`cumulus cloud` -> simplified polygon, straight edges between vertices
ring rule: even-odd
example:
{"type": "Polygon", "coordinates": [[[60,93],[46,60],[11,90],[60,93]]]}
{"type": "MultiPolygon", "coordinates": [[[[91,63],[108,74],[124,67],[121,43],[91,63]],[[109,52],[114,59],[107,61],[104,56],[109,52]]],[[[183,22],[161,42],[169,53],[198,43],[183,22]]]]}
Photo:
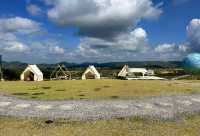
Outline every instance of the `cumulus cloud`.
{"type": "Polygon", "coordinates": [[[1,54],[8,60],[19,60],[29,62],[42,62],[53,61],[52,58],[54,58],[55,62],[60,56],[60,55],[64,54],[65,50],[59,46],[58,42],[55,42],[53,38],[48,38],[48,35],[45,35],[46,38],[41,41],[42,40],[36,41],[34,40],[40,38],[40,35],[33,34],[33,33],[43,31],[43,28],[41,28],[41,24],[35,21],[25,18],[18,17],[14,17],[12,18],[0,18],[0,54],[1,54]]]}
{"type": "Polygon", "coordinates": [[[38,6],[34,4],[29,4],[26,6],[26,10],[33,16],[38,16],[43,14],[43,13],[42,9],[38,6]]]}
{"type": "Polygon", "coordinates": [[[99,61],[104,61],[107,59],[111,60],[110,61],[115,59],[119,60],[128,59],[127,56],[130,58],[134,56],[139,53],[144,53],[149,49],[148,42],[147,34],[145,30],[141,28],[136,28],[136,29],[128,33],[124,33],[119,35],[112,40],[112,41],[96,38],[86,37],[81,39],[81,41],[77,49],[74,53],[72,54],[76,56],[77,55],[81,56],[81,58],[85,58],[87,60],[92,57],[93,58],[97,59],[99,61]]]}
{"type": "Polygon", "coordinates": [[[151,0],[80,0],[67,1],[63,0],[45,0],[46,4],[51,5],[52,8],[49,9],[47,14],[50,19],[57,24],[63,26],[74,26],[79,28],[79,34],[90,37],[105,38],[116,36],[122,32],[126,32],[128,28],[134,26],[141,19],[149,19],[156,18],[163,12],[156,6],[154,6],[151,0]]]}
{"type": "Polygon", "coordinates": [[[187,38],[184,43],[183,41],[181,44],[177,44],[173,43],[171,44],[167,43],[161,44],[155,47],[155,52],[160,54],[161,57],[165,57],[166,59],[171,58],[179,59],[177,58],[183,58],[186,54],[194,52],[200,52],[200,19],[192,19],[186,27],[186,30],[187,38]]]}
{"type": "Polygon", "coordinates": [[[15,34],[8,32],[1,32],[0,30],[0,39],[1,43],[3,41],[12,41],[17,39],[17,36],[16,38],[15,34]]]}
{"type": "Polygon", "coordinates": [[[14,53],[23,53],[25,51],[29,51],[29,49],[27,45],[20,41],[20,40],[17,35],[9,32],[0,32],[0,53],[7,53],[5,54],[14,53]]]}
{"type": "Polygon", "coordinates": [[[117,46],[121,49],[131,51],[142,51],[142,52],[146,50],[148,47],[148,42],[147,35],[146,31],[142,28],[136,28],[136,29],[132,31],[127,34],[126,33],[124,34],[119,35],[116,39],[117,46]]]}
{"type": "Polygon", "coordinates": [[[4,48],[4,51],[13,53],[17,52],[15,53],[23,53],[25,51],[29,51],[29,48],[25,45],[24,44],[19,42],[13,41],[14,42],[9,42],[5,43],[8,45],[4,48]]]}
{"type": "Polygon", "coordinates": [[[200,21],[196,19],[193,19],[189,24],[186,29],[187,31],[188,39],[180,44],[174,43],[166,43],[155,45],[153,46],[148,40],[148,35],[144,29],[142,28],[137,28],[129,33],[125,33],[121,34],[116,37],[111,41],[98,38],[92,38],[90,37],[82,38],[77,50],[76,51],[76,52],[72,54],[76,56],[78,55],[79,57],[88,61],[91,61],[91,58],[98,61],[108,61],[106,60],[113,61],[125,61],[130,60],[128,61],[135,60],[180,60],[186,55],[189,53],[194,52],[200,50],[200,28],[200,21]]]}
{"type": "Polygon", "coordinates": [[[137,23],[142,19],[155,19],[159,17],[162,12],[160,6],[163,4],[154,5],[152,0],[81,0],[83,1],[77,0],[70,1],[60,0],[44,0],[48,8],[47,10],[47,14],[50,20],[56,24],[60,26],[70,27],[71,26],[77,27],[79,31],[78,34],[81,35],[80,43],[74,51],[70,53],[71,58],[80,58],[86,61],[91,61],[91,56],[95,61],[116,60],[125,60],[130,59],[133,57],[137,57],[138,54],[143,54],[148,51],[151,47],[149,46],[147,32],[142,28],[137,28],[137,23]]]}
{"type": "Polygon", "coordinates": [[[189,45],[189,48],[191,48],[191,50],[196,51],[200,51],[200,19],[192,19],[187,27],[187,33],[189,45]]]}
{"type": "Polygon", "coordinates": [[[14,53],[12,52],[19,53],[30,50],[29,49],[29,48],[21,39],[21,34],[26,35],[28,35],[37,32],[41,30],[40,23],[38,23],[32,20],[26,18],[18,17],[15,17],[11,18],[0,18],[0,45],[1,43],[0,49],[0,53],[4,52],[5,53],[14,53]]]}
{"type": "Polygon", "coordinates": [[[41,30],[40,23],[34,21],[26,18],[18,17],[14,17],[12,18],[1,18],[0,21],[0,31],[3,32],[16,32],[28,34],[37,32],[41,30]]]}
{"type": "Polygon", "coordinates": [[[49,47],[49,52],[53,54],[64,54],[65,53],[64,49],[58,46],[53,46],[49,47]]]}
{"type": "MultiPolygon", "coordinates": [[[[64,0],[42,0],[46,2],[48,14],[47,14],[50,20],[61,26],[74,26],[79,29],[80,39],[80,43],[76,49],[67,51],[65,48],[59,46],[58,39],[46,38],[46,41],[44,40],[35,41],[35,39],[41,39],[36,36],[34,40],[27,36],[42,30],[42,24],[30,19],[20,17],[6,18],[0,18],[0,54],[2,51],[5,55],[15,57],[21,53],[21,56],[17,56],[22,60],[26,59],[25,61],[29,60],[39,62],[50,62],[60,61],[68,59],[72,61],[80,62],[91,61],[95,62],[116,61],[152,60],[176,60],[182,57],[187,53],[200,51],[200,19],[194,19],[190,21],[186,29],[187,35],[187,39],[182,44],[172,43],[165,43],[157,45],[152,45],[149,41],[147,32],[142,28],[137,28],[138,22],[142,19],[150,19],[157,18],[162,12],[159,6],[153,4],[152,0],[76,0],[70,1],[64,0]],[[22,35],[27,37],[29,39],[22,38],[22,35]],[[27,55],[23,53],[28,52],[27,55]]],[[[30,10],[30,14],[36,15],[41,11],[29,3],[27,10],[30,10]]]]}
{"type": "Polygon", "coordinates": [[[155,48],[155,52],[160,53],[167,53],[176,51],[177,47],[176,48],[176,44],[173,43],[173,44],[164,43],[164,44],[159,45],[155,48]]]}
{"type": "Polygon", "coordinates": [[[189,50],[188,43],[186,42],[187,43],[183,43],[178,46],[178,50],[181,52],[183,52],[187,53],[189,50]]]}
{"type": "Polygon", "coordinates": [[[187,53],[188,49],[188,48],[186,44],[180,44],[180,45],[173,43],[163,43],[165,44],[160,44],[155,47],[154,50],[155,57],[159,57],[162,60],[177,60],[182,59],[183,56],[187,53]]]}
{"type": "Polygon", "coordinates": [[[4,53],[8,54],[11,53],[21,53],[25,51],[29,51],[29,50],[28,46],[24,44],[24,43],[20,41],[16,35],[11,33],[4,33],[0,32],[0,53],[4,53]]]}

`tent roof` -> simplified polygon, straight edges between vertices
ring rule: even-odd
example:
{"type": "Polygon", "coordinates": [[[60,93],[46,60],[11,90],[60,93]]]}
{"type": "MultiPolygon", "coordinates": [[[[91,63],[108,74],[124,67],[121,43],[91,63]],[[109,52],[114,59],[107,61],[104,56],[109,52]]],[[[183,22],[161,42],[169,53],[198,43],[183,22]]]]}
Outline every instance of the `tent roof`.
{"type": "Polygon", "coordinates": [[[128,68],[128,72],[137,72],[135,73],[140,72],[146,72],[148,71],[144,68],[128,68]]]}
{"type": "Polygon", "coordinates": [[[99,74],[99,73],[93,65],[89,66],[89,67],[95,74],[99,74]]]}
{"type": "Polygon", "coordinates": [[[94,74],[99,76],[100,74],[99,73],[93,65],[90,65],[86,70],[83,75],[84,75],[90,71],[91,72],[94,74]]]}
{"type": "Polygon", "coordinates": [[[33,73],[39,75],[43,75],[43,74],[37,66],[38,65],[28,65],[27,69],[28,68],[30,68],[33,73]]]}
{"type": "Polygon", "coordinates": [[[118,74],[118,76],[124,77],[129,73],[147,73],[148,72],[147,69],[143,68],[129,68],[128,64],[127,66],[126,64],[118,74]]]}

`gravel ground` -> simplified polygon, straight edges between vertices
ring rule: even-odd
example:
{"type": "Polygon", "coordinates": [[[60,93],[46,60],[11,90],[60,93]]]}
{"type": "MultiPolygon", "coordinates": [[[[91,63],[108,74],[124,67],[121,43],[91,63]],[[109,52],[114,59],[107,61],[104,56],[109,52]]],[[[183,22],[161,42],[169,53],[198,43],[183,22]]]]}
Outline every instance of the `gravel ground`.
{"type": "Polygon", "coordinates": [[[125,100],[97,100],[99,101],[91,100],[79,100],[57,101],[42,101],[26,100],[18,99],[14,97],[0,95],[0,115],[4,116],[25,117],[34,117],[55,119],[56,118],[63,118],[71,120],[94,120],[103,119],[118,118],[139,116],[140,117],[148,117],[166,119],[173,119],[183,114],[188,113],[186,114],[200,113],[200,94],[195,94],[193,95],[184,95],[161,97],[157,97],[145,99],[125,100]]]}

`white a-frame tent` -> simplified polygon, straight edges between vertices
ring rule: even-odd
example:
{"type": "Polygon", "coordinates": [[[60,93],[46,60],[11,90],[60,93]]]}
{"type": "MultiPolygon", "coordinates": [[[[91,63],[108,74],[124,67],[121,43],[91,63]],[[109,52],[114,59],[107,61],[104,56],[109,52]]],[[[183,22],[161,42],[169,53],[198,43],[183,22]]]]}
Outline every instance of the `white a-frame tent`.
{"type": "Polygon", "coordinates": [[[82,76],[82,80],[89,79],[100,79],[100,74],[92,64],[91,66],[89,66],[83,74],[82,76]]]}
{"type": "Polygon", "coordinates": [[[27,67],[23,72],[20,77],[21,80],[24,81],[43,81],[43,74],[37,66],[38,65],[28,65],[27,67]]]}

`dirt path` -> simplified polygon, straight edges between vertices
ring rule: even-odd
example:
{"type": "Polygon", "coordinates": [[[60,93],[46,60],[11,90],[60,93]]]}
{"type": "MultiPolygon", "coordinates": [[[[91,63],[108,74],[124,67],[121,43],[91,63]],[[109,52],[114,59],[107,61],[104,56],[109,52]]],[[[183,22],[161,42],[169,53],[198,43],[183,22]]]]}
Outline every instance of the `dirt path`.
{"type": "Polygon", "coordinates": [[[172,119],[184,113],[192,113],[196,112],[200,113],[200,94],[196,94],[192,95],[183,95],[163,97],[158,97],[146,99],[134,100],[103,100],[99,101],[89,100],[80,100],[58,101],[42,101],[26,100],[18,99],[13,97],[5,96],[0,95],[0,115],[4,116],[27,117],[63,118],[74,120],[105,119],[127,117],[131,117],[135,116],[144,117],[144,116],[156,118],[167,119],[172,119]]]}

